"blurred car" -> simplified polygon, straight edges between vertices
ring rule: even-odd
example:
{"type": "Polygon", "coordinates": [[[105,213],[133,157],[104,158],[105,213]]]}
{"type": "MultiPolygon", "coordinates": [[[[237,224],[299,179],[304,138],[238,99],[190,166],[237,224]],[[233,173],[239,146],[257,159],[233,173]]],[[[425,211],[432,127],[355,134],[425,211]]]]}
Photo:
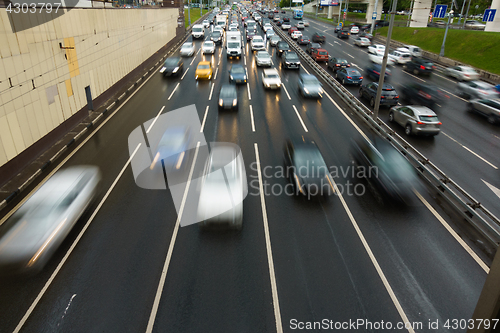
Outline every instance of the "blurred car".
{"type": "Polygon", "coordinates": [[[290,35],[294,32],[299,30],[295,27],[291,27],[288,31],[289,36],[290,35]]]}
{"type": "Polygon", "coordinates": [[[228,32],[233,31],[238,31],[238,28],[232,25],[230,25],[227,30],[228,32]]]}
{"type": "Polygon", "coordinates": [[[280,17],[278,15],[274,15],[273,20],[275,22],[276,22],[280,21],[280,17]]]}
{"type": "Polygon", "coordinates": [[[371,42],[373,38],[373,35],[368,32],[364,31],[363,31],[358,34],[358,37],[363,37],[369,39],[370,41],[371,42]]]}
{"type": "Polygon", "coordinates": [[[303,22],[301,21],[300,21],[296,23],[295,26],[297,29],[301,30],[305,28],[305,26],[303,22]]]}
{"type": "Polygon", "coordinates": [[[289,21],[286,21],[284,20],[281,25],[282,30],[289,30],[291,27],[291,25],[289,21]]]}
{"type": "Polygon", "coordinates": [[[195,79],[206,79],[210,80],[212,75],[212,67],[211,62],[207,61],[200,61],[198,65],[197,66],[195,73],[195,79]]]}
{"type": "Polygon", "coordinates": [[[75,166],[59,170],[51,177],[30,197],[21,205],[19,209],[3,223],[0,229],[0,271],[3,275],[36,273],[41,270],[61,244],[94,198],[101,178],[99,168],[94,166],[75,166]]]}
{"type": "Polygon", "coordinates": [[[344,68],[351,67],[350,63],[345,59],[337,58],[333,57],[328,60],[328,68],[335,72],[339,69],[344,68]]]}
{"type": "Polygon", "coordinates": [[[283,53],[290,50],[290,48],[287,42],[285,41],[279,41],[277,45],[277,54],[278,56],[282,56],[283,53]]]}
{"type": "Polygon", "coordinates": [[[391,52],[388,54],[388,58],[392,59],[394,62],[395,63],[400,64],[404,64],[410,61],[411,61],[411,54],[407,52],[397,51],[398,50],[391,52]]]}
{"type": "Polygon", "coordinates": [[[160,68],[160,73],[162,73],[164,77],[167,76],[178,75],[183,72],[183,62],[181,58],[179,57],[172,57],[166,59],[161,69],[160,68]]]}
{"type": "Polygon", "coordinates": [[[238,84],[247,83],[247,73],[245,69],[242,65],[236,64],[234,66],[233,64],[229,72],[229,82],[238,84]]]}
{"type": "Polygon", "coordinates": [[[404,69],[410,72],[413,72],[414,75],[418,75],[423,74],[430,76],[434,70],[436,68],[435,67],[432,62],[429,61],[425,59],[416,57],[412,57],[412,60],[408,62],[403,65],[403,69],[404,69]]]}
{"type": "Polygon", "coordinates": [[[238,103],[236,86],[231,84],[224,84],[223,86],[222,84],[219,94],[219,111],[223,109],[231,109],[237,111],[238,109],[238,103]]]}
{"type": "MultiPolygon", "coordinates": [[[[397,105],[399,100],[399,96],[393,86],[387,83],[383,83],[382,90],[380,102],[380,106],[386,105],[393,106],[397,105]]],[[[363,98],[368,100],[371,107],[374,107],[375,103],[375,99],[377,94],[378,82],[373,82],[365,85],[361,85],[359,91],[359,97],[363,98]]]]}
{"type": "Polygon", "coordinates": [[[439,134],[441,125],[442,125],[434,111],[424,106],[400,106],[398,107],[392,107],[389,113],[389,122],[395,122],[404,128],[405,128],[405,134],[409,136],[412,135],[421,135],[434,136],[439,134]]]}
{"type": "Polygon", "coordinates": [[[263,73],[262,74],[262,81],[265,89],[279,89],[281,86],[281,80],[280,78],[277,70],[273,68],[274,69],[264,69],[263,73]]]}
{"type": "Polygon", "coordinates": [[[292,39],[297,40],[301,37],[302,37],[302,32],[298,30],[294,31],[293,31],[290,36],[292,39]]]}
{"type": "Polygon", "coordinates": [[[361,32],[363,32],[367,30],[371,30],[371,24],[364,24],[359,27],[359,28],[361,32]]]}
{"type": "Polygon", "coordinates": [[[297,42],[299,43],[297,44],[304,45],[308,45],[310,42],[310,38],[308,36],[304,36],[304,35],[300,37],[299,37],[297,42]]]}
{"type": "Polygon", "coordinates": [[[357,171],[356,175],[364,178],[368,184],[368,188],[372,193],[380,204],[389,203],[409,203],[413,197],[413,189],[419,185],[417,176],[414,168],[397,150],[386,141],[377,136],[371,142],[363,138],[351,141],[350,158],[357,171]],[[374,172],[369,170],[377,170],[374,172]]]}
{"type": "Polygon", "coordinates": [[[373,54],[385,55],[384,54],[385,50],[385,46],[384,45],[376,44],[374,45],[372,45],[368,46],[368,53],[373,54]]]}
{"type": "Polygon", "coordinates": [[[222,44],[222,35],[219,31],[215,31],[211,33],[211,38],[210,36],[211,41],[212,41],[216,44],[222,44]]]}
{"type": "Polygon", "coordinates": [[[471,81],[459,82],[457,85],[457,90],[458,94],[470,99],[496,98],[500,96],[494,85],[492,85],[482,81],[477,80],[475,81],[471,81]]]}
{"type": "Polygon", "coordinates": [[[253,37],[257,35],[257,33],[255,31],[251,30],[252,31],[247,31],[246,33],[246,37],[247,41],[251,41],[253,38],[253,37]]]}
{"type": "Polygon", "coordinates": [[[187,170],[190,158],[190,152],[189,147],[192,140],[192,134],[188,126],[171,126],[166,129],[159,142],[152,162],[150,167],[151,171],[157,163],[161,163],[161,165],[170,175],[172,172],[185,170],[187,170]]]}
{"type": "Polygon", "coordinates": [[[210,27],[210,23],[206,18],[202,23],[205,28],[209,28],[210,27]]]}
{"type": "Polygon", "coordinates": [[[473,68],[466,66],[457,66],[453,67],[445,68],[444,73],[445,75],[453,77],[460,81],[463,81],[478,80],[480,76],[473,68]]]}
{"type": "Polygon", "coordinates": [[[284,163],[286,170],[286,176],[293,187],[293,193],[296,195],[304,195],[309,200],[313,197],[324,197],[329,196],[335,193],[333,182],[323,157],[315,142],[305,138],[301,140],[286,140],[284,146],[284,163]]]}
{"type": "Polygon", "coordinates": [[[275,35],[275,33],[273,29],[268,29],[266,32],[266,38],[269,39],[273,36],[275,35]]]}
{"type": "Polygon", "coordinates": [[[352,26],[350,30],[350,33],[353,34],[358,34],[360,31],[358,26],[352,26]]]}
{"type": "Polygon", "coordinates": [[[181,46],[180,53],[181,56],[187,56],[189,57],[193,55],[195,51],[194,43],[192,42],[186,42],[181,46]]]}
{"type": "Polygon", "coordinates": [[[344,85],[348,84],[361,85],[362,83],[363,77],[359,71],[353,68],[342,68],[336,71],[336,75],[335,77],[344,85]]]}
{"type": "Polygon", "coordinates": [[[375,26],[378,27],[382,27],[391,25],[389,21],[381,20],[376,20],[375,22],[375,26]]]}
{"type": "Polygon", "coordinates": [[[367,38],[358,36],[358,37],[354,39],[354,45],[361,47],[367,47],[371,45],[371,41],[367,38]]]}
{"type": "Polygon", "coordinates": [[[281,40],[282,39],[278,36],[276,35],[273,35],[269,40],[270,45],[272,46],[276,46],[281,40]]]}
{"type": "MultiPolygon", "coordinates": [[[[370,61],[376,64],[382,64],[383,60],[383,54],[368,54],[368,57],[370,61]]],[[[395,60],[393,58],[389,57],[387,59],[387,64],[388,66],[392,66],[395,64],[395,60]]]]}
{"type": "MultiPolygon", "coordinates": [[[[365,72],[367,77],[371,78],[373,80],[378,82],[379,78],[380,78],[381,68],[382,66],[378,64],[372,64],[372,65],[366,68],[365,72]]],[[[387,67],[384,76],[384,78],[385,82],[389,81],[391,74],[390,70],[387,67]]]]}
{"type": "Polygon", "coordinates": [[[238,148],[230,144],[224,143],[212,144],[210,154],[206,161],[201,181],[201,185],[197,210],[198,219],[201,220],[198,227],[205,229],[211,226],[222,225],[226,226],[230,228],[240,230],[243,222],[243,200],[247,193],[247,182],[244,164],[241,152],[238,148]]]}
{"type": "Polygon", "coordinates": [[[316,31],[311,37],[311,41],[315,43],[324,43],[326,39],[324,34],[320,32],[316,31]]]}
{"type": "Polygon", "coordinates": [[[310,25],[309,21],[305,20],[302,20],[304,27],[309,27],[310,25]]]}
{"type": "Polygon", "coordinates": [[[343,30],[338,30],[337,33],[337,37],[343,39],[348,39],[350,35],[350,30],[346,28],[341,29],[343,30]]]}
{"type": "Polygon", "coordinates": [[[271,58],[268,52],[266,51],[258,51],[255,57],[257,66],[268,66],[270,67],[272,65],[271,58]]]}
{"type": "Polygon", "coordinates": [[[205,54],[209,53],[210,54],[214,54],[215,52],[215,44],[213,41],[209,40],[205,41],[204,40],[202,47],[202,53],[205,54]]]}
{"type": "Polygon", "coordinates": [[[325,61],[323,62],[327,62],[329,61],[329,57],[328,53],[325,49],[321,48],[317,49],[313,49],[315,50],[311,51],[311,56],[316,62],[325,61]]]}
{"type": "Polygon", "coordinates": [[[283,21],[284,20],[279,19],[281,20],[275,21],[275,24],[280,27],[282,25],[283,21]]]}
{"type": "Polygon", "coordinates": [[[291,51],[286,51],[282,56],[282,66],[287,69],[299,69],[300,67],[300,60],[298,56],[295,52],[291,51]]]}
{"type": "Polygon", "coordinates": [[[305,97],[322,98],[323,92],[324,92],[321,84],[317,78],[313,75],[309,74],[299,74],[298,86],[300,94],[305,97]]]}
{"type": "Polygon", "coordinates": [[[470,112],[476,112],[486,117],[489,123],[494,124],[500,124],[500,99],[498,98],[495,99],[491,98],[486,98],[482,99],[477,99],[469,101],[467,110],[470,112]]]}
{"type": "Polygon", "coordinates": [[[258,35],[257,35],[253,37],[251,41],[251,47],[252,51],[266,50],[265,49],[265,45],[264,41],[262,37],[258,35]]]}
{"type": "Polygon", "coordinates": [[[435,110],[438,104],[442,106],[450,97],[442,90],[435,86],[417,82],[413,82],[413,83],[402,85],[400,91],[401,95],[401,99],[409,103],[413,103],[419,105],[425,106],[429,108],[435,110]]]}
{"type": "Polygon", "coordinates": [[[410,53],[412,57],[422,57],[422,53],[421,49],[417,46],[411,45],[405,45],[404,47],[398,48],[395,50],[400,51],[410,53]]]}
{"type": "Polygon", "coordinates": [[[307,44],[306,48],[306,52],[310,54],[313,50],[322,48],[321,44],[312,42],[308,44],[307,44]]]}
{"type": "Polygon", "coordinates": [[[467,20],[465,23],[465,27],[468,28],[478,30],[484,30],[486,26],[486,25],[481,23],[474,20],[467,20]]]}

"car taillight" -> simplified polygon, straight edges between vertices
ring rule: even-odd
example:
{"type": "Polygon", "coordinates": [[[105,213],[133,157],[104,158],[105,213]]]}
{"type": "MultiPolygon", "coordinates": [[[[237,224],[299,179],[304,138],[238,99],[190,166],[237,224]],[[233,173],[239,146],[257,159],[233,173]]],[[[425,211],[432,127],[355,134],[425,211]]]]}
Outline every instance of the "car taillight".
{"type": "Polygon", "coordinates": [[[358,78],[361,80],[364,78],[362,77],[358,78]]]}
{"type": "Polygon", "coordinates": [[[349,67],[352,65],[348,64],[345,66],[349,67]]]}
{"type": "Polygon", "coordinates": [[[349,76],[345,77],[348,79],[352,79],[353,78],[349,76]]]}
{"type": "Polygon", "coordinates": [[[440,122],[436,125],[442,125],[442,122],[440,122]]]}
{"type": "Polygon", "coordinates": [[[384,99],[385,97],[386,96],[381,96],[381,99],[384,99]]]}
{"type": "Polygon", "coordinates": [[[434,66],[432,66],[432,69],[436,69],[436,67],[434,66]]]}
{"type": "Polygon", "coordinates": [[[394,97],[396,98],[394,99],[399,99],[399,95],[398,95],[394,97]]]}
{"type": "Polygon", "coordinates": [[[419,91],[418,95],[419,95],[427,99],[431,99],[431,95],[428,94],[422,91],[419,91]]]}
{"type": "Polygon", "coordinates": [[[380,73],[376,71],[374,71],[375,74],[380,75],[380,73]]]}
{"type": "Polygon", "coordinates": [[[486,92],[488,91],[486,91],[479,89],[479,92],[485,95],[489,94],[486,92]]]}
{"type": "Polygon", "coordinates": [[[420,69],[425,70],[425,66],[421,65],[420,64],[420,69]]]}
{"type": "Polygon", "coordinates": [[[340,65],[341,64],[336,64],[336,67],[339,67],[340,65]]]}

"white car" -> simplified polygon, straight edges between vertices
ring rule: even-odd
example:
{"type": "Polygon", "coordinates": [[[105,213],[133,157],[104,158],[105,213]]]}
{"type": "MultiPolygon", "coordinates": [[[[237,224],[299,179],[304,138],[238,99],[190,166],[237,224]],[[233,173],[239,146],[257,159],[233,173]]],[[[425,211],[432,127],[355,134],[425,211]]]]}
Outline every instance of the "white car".
{"type": "Polygon", "coordinates": [[[358,34],[359,32],[359,28],[357,26],[353,26],[350,31],[351,34],[358,34]]]}
{"type": "Polygon", "coordinates": [[[263,28],[264,32],[267,32],[268,30],[272,30],[273,28],[271,24],[270,23],[266,23],[263,28]]]}
{"type": "Polygon", "coordinates": [[[282,30],[287,30],[291,28],[291,24],[288,22],[285,23],[284,21],[281,26],[282,28],[282,30]]]}
{"type": "Polygon", "coordinates": [[[265,89],[280,89],[281,85],[281,80],[280,78],[277,70],[273,68],[274,69],[264,69],[263,73],[262,74],[262,81],[265,89]]]}
{"type": "Polygon", "coordinates": [[[266,31],[266,38],[269,39],[273,36],[275,35],[275,33],[273,29],[270,29],[266,31]]]}
{"type": "Polygon", "coordinates": [[[368,53],[373,54],[379,54],[383,55],[385,51],[385,47],[384,45],[376,44],[374,45],[368,46],[368,53]]]}
{"type": "Polygon", "coordinates": [[[204,54],[211,53],[209,54],[214,54],[215,52],[215,43],[212,41],[205,41],[202,46],[202,53],[204,54]]]}
{"type": "Polygon", "coordinates": [[[181,47],[180,51],[180,55],[183,56],[189,57],[193,55],[195,51],[194,43],[192,42],[185,42],[181,47]]]}
{"type": "Polygon", "coordinates": [[[209,28],[210,26],[210,22],[207,20],[203,20],[203,21],[202,23],[205,28],[209,28]]]}
{"type": "Polygon", "coordinates": [[[407,52],[397,51],[398,50],[391,52],[388,55],[389,58],[393,60],[395,61],[393,62],[400,64],[404,64],[410,61],[411,61],[411,54],[407,52]]]}
{"type": "Polygon", "coordinates": [[[460,81],[465,81],[478,80],[480,76],[473,68],[466,66],[457,66],[453,67],[450,67],[445,69],[444,73],[449,76],[453,77],[460,81]]]}
{"type": "MultiPolygon", "coordinates": [[[[369,54],[369,56],[368,56],[370,61],[377,64],[382,64],[383,58],[383,54],[369,54]]],[[[395,64],[395,60],[389,57],[387,59],[387,65],[391,65],[391,66],[395,64]]]]}
{"type": "Polygon", "coordinates": [[[409,53],[414,57],[422,57],[422,53],[420,48],[416,46],[412,45],[405,45],[404,48],[400,48],[396,49],[396,50],[405,52],[403,51],[407,50],[405,51],[409,53]]]}
{"type": "Polygon", "coordinates": [[[265,45],[264,41],[262,37],[257,35],[253,37],[251,43],[251,47],[252,51],[265,50],[265,45]]]}
{"type": "Polygon", "coordinates": [[[296,40],[301,37],[303,36],[302,32],[301,32],[297,30],[298,31],[293,31],[291,35],[291,38],[296,40]]]}
{"type": "Polygon", "coordinates": [[[309,27],[310,26],[309,21],[304,20],[302,21],[305,27],[309,27]]]}
{"type": "Polygon", "coordinates": [[[268,52],[266,51],[258,51],[255,57],[257,66],[270,66],[272,65],[271,58],[268,52]]]}
{"type": "Polygon", "coordinates": [[[199,202],[198,200],[197,214],[200,228],[206,228],[212,225],[225,225],[230,228],[238,230],[242,228],[243,218],[243,200],[246,196],[248,192],[247,180],[242,153],[238,147],[229,143],[213,143],[211,146],[211,151],[204,168],[203,175],[200,181],[199,202]]]}
{"type": "Polygon", "coordinates": [[[300,22],[297,22],[295,26],[298,28],[296,29],[304,29],[305,26],[303,22],[302,21],[298,21],[300,22]]]}
{"type": "Polygon", "coordinates": [[[354,39],[354,45],[356,45],[362,47],[366,47],[371,45],[371,43],[369,39],[364,37],[358,37],[354,39]]]}

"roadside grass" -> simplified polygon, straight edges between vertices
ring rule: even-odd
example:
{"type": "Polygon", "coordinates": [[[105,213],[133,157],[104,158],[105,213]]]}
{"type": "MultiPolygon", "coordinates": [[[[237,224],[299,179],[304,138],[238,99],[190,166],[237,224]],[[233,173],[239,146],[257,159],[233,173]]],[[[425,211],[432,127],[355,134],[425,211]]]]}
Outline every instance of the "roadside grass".
{"type": "MultiPolygon", "coordinates": [[[[500,44],[500,34],[493,32],[476,31],[456,29],[449,29],[445,46],[445,57],[453,59],[461,62],[496,74],[500,74],[500,61],[498,61],[498,47],[500,44]]],[[[394,27],[392,35],[392,39],[402,42],[406,44],[418,46],[424,50],[439,54],[444,36],[445,29],[439,28],[418,28],[394,27]]],[[[382,36],[387,36],[388,27],[384,27],[377,30],[382,36]]]]}
{"type": "MultiPolygon", "coordinates": [[[[193,23],[206,13],[206,9],[204,9],[204,12],[201,16],[200,13],[200,9],[198,8],[192,8],[190,9],[191,19],[191,24],[195,24],[193,23]]],[[[188,9],[184,9],[185,24],[186,30],[189,26],[188,13],[188,9]]]]}

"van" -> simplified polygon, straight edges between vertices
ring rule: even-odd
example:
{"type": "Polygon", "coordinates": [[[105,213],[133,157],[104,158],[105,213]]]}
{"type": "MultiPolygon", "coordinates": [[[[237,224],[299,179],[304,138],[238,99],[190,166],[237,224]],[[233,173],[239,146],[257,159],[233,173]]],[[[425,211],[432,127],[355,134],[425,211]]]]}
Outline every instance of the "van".
{"type": "Polygon", "coordinates": [[[414,57],[422,57],[422,53],[420,48],[416,46],[410,45],[405,45],[404,48],[406,48],[410,54],[414,57]]]}
{"type": "Polygon", "coordinates": [[[192,37],[195,38],[204,38],[204,26],[200,24],[197,24],[193,26],[192,31],[192,37]]]}
{"type": "Polygon", "coordinates": [[[227,58],[235,57],[239,59],[241,56],[242,51],[241,50],[241,46],[242,40],[241,33],[238,31],[229,31],[228,33],[227,31],[226,42],[226,50],[227,58]]]}

